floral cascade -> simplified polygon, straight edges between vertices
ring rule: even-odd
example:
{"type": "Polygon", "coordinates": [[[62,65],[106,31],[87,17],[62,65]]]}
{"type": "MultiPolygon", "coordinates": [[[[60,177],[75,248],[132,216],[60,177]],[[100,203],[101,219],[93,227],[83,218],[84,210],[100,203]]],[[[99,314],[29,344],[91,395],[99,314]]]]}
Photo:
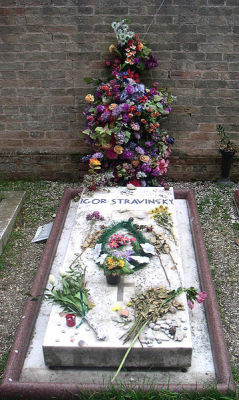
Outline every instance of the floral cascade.
{"type": "Polygon", "coordinates": [[[93,82],[97,84],[96,95],[88,94],[86,97],[87,107],[84,114],[87,120],[87,126],[83,133],[88,136],[87,142],[92,148],[93,153],[83,157],[82,161],[89,163],[89,174],[87,179],[89,188],[93,190],[102,185],[108,185],[113,182],[120,185],[132,184],[136,186],[153,186],[164,185],[166,181],[161,177],[166,173],[169,164],[170,148],[174,141],[161,126],[161,122],[166,119],[171,111],[170,105],[175,98],[164,89],[159,89],[157,81],[150,89],[140,82],[140,73],[158,66],[157,58],[153,56],[151,51],[139,38],[134,32],[129,31],[127,20],[112,23],[118,42],[118,46],[110,45],[109,50],[114,57],[112,61],[106,61],[106,66],[111,69],[111,76],[107,82],[89,78],[84,78],[87,83],[93,82]]]}

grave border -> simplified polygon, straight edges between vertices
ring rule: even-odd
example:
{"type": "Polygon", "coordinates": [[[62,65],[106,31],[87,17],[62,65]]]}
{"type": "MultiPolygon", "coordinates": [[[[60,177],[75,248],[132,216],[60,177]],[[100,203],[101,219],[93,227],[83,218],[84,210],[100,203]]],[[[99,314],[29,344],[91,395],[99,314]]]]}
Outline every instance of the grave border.
{"type": "MultiPolygon", "coordinates": [[[[39,301],[33,301],[29,297],[26,303],[21,323],[18,329],[16,336],[5,370],[1,386],[0,387],[0,392],[5,399],[14,399],[21,394],[25,398],[34,400],[56,396],[65,400],[72,399],[73,395],[88,390],[99,390],[106,386],[98,384],[83,385],[79,384],[46,382],[20,382],[19,379],[40,307],[42,296],[42,288],[46,287],[47,282],[58,244],[71,201],[73,198],[81,193],[82,189],[77,189],[67,188],[64,193],[48,240],[41,260],[33,286],[30,293],[34,297],[40,295],[39,301]]],[[[196,257],[201,288],[207,292],[208,298],[204,305],[209,332],[213,356],[217,382],[216,387],[219,392],[225,393],[229,390],[234,391],[235,387],[232,376],[228,353],[224,338],[222,325],[220,319],[214,286],[209,267],[205,245],[193,190],[187,189],[174,189],[175,199],[183,199],[187,200],[191,228],[196,257]]],[[[166,389],[179,392],[188,391],[200,391],[205,390],[205,385],[195,382],[195,384],[162,384],[154,382],[154,390],[166,389]]],[[[239,191],[236,191],[236,200],[239,204],[239,191]]],[[[141,385],[131,385],[131,388],[136,390],[141,385]]],[[[151,388],[144,384],[144,390],[151,388]]],[[[116,383],[114,387],[119,387],[116,383]]]]}

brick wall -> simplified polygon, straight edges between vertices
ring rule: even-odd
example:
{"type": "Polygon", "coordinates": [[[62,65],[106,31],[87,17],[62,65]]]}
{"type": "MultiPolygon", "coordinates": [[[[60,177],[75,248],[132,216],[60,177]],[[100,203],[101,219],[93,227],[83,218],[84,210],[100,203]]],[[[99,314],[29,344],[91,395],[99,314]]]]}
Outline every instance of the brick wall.
{"type": "MultiPolygon", "coordinates": [[[[177,97],[177,102],[165,126],[175,139],[169,176],[178,179],[214,179],[220,176],[220,156],[217,149],[216,124],[222,124],[239,145],[239,99],[239,0],[165,0],[158,16],[154,17],[161,1],[149,0],[0,0],[0,179],[11,178],[77,179],[83,172],[83,165],[79,168],[80,154],[88,152],[81,134],[84,123],[83,111],[85,95],[92,89],[83,82],[84,76],[105,77],[104,61],[108,56],[108,45],[115,42],[111,24],[115,19],[125,17],[131,20],[132,29],[148,42],[159,60],[159,68],[150,72],[145,81],[149,86],[156,80],[173,92],[177,97]]],[[[239,179],[239,161],[236,157],[232,171],[232,178],[239,179]]]]}

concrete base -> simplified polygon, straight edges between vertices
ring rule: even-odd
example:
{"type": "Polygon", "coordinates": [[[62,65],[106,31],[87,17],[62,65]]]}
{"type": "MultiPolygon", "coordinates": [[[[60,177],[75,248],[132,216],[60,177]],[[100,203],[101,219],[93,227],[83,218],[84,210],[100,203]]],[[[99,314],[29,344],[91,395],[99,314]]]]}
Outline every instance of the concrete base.
{"type": "Polygon", "coordinates": [[[2,191],[4,192],[0,192],[4,197],[0,204],[0,254],[1,254],[11,232],[15,221],[18,214],[20,210],[25,196],[25,192],[18,191],[14,191],[8,192],[2,191]]]}

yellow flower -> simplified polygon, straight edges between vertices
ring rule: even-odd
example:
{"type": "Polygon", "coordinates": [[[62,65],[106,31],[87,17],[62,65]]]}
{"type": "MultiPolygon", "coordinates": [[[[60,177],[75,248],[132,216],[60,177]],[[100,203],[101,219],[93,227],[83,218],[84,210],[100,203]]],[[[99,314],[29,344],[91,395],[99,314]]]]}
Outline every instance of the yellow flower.
{"type": "Polygon", "coordinates": [[[86,95],[85,99],[87,103],[93,103],[94,101],[94,96],[90,94],[86,95]]]}
{"type": "Polygon", "coordinates": [[[114,152],[117,154],[122,154],[124,149],[123,148],[122,146],[118,145],[117,144],[114,148],[114,152]]]}
{"type": "Polygon", "coordinates": [[[119,265],[122,269],[123,268],[125,264],[123,260],[119,260],[119,265]]]}
{"type": "Polygon", "coordinates": [[[109,105],[109,109],[112,111],[117,105],[118,104],[113,103],[109,105]]]}
{"type": "Polygon", "coordinates": [[[150,91],[150,89],[146,89],[146,92],[149,93],[150,91]]]}
{"type": "Polygon", "coordinates": [[[115,48],[115,47],[112,43],[109,47],[109,52],[112,53],[114,52],[115,48]]]}
{"type": "Polygon", "coordinates": [[[112,309],[112,311],[121,311],[122,309],[123,308],[119,305],[115,305],[112,309]]]}

